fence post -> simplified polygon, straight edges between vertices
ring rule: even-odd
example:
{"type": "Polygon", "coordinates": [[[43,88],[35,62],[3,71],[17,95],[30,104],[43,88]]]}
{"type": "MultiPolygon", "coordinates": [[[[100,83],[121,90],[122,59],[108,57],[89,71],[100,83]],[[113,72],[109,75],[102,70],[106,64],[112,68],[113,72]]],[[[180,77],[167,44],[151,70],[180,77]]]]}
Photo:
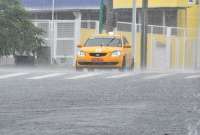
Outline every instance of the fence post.
{"type": "Polygon", "coordinates": [[[199,21],[199,23],[198,28],[199,26],[198,30],[197,41],[197,45],[196,43],[197,47],[197,69],[200,69],[200,17],[198,21],[199,21]]]}
{"type": "Polygon", "coordinates": [[[186,42],[187,44],[186,35],[186,29],[184,29],[184,35],[183,39],[184,37],[183,42],[184,40],[183,47],[183,62],[182,69],[184,70],[185,69],[185,65],[186,51],[186,42]]]}
{"type": "Polygon", "coordinates": [[[177,35],[176,40],[176,66],[175,64],[176,68],[180,68],[180,40],[179,42],[180,39],[177,35]]]}
{"type": "Polygon", "coordinates": [[[131,59],[134,60],[135,60],[136,56],[135,51],[136,51],[137,41],[136,42],[137,36],[137,20],[136,22],[137,11],[136,0],[133,0],[132,3],[132,29],[131,27],[132,33],[132,44],[131,42],[132,46],[132,54],[131,59]]]}
{"type": "Polygon", "coordinates": [[[200,37],[198,37],[197,42],[197,53],[198,51],[197,56],[197,68],[200,69],[200,37]]]}
{"type": "Polygon", "coordinates": [[[151,35],[151,61],[150,68],[153,69],[153,59],[154,47],[154,43],[153,45],[154,41],[154,36],[153,38],[154,31],[153,26],[149,26],[151,27],[151,33],[150,31],[151,35]]]}
{"type": "Polygon", "coordinates": [[[193,69],[197,69],[198,53],[198,49],[197,42],[196,39],[192,45],[192,49],[194,50],[192,50],[193,54],[193,69]]]}
{"type": "Polygon", "coordinates": [[[53,40],[54,36],[54,28],[53,24],[54,26],[54,21],[50,20],[52,21],[49,21],[50,27],[50,39],[49,43],[50,41],[51,51],[51,64],[54,64],[54,47],[55,49],[54,45],[55,47],[54,42],[54,38],[53,40]]]}
{"type": "MultiPolygon", "coordinates": [[[[75,20],[75,39],[74,52],[73,65],[75,64],[75,59],[78,49],[77,50],[77,45],[80,44],[80,40],[81,32],[80,33],[81,27],[81,16],[82,16],[80,12],[74,12],[75,20]]],[[[90,24],[89,26],[91,27],[90,24]]]]}
{"type": "Polygon", "coordinates": [[[95,29],[97,30],[95,30],[97,35],[99,32],[99,21],[95,21],[96,25],[95,29]]]}
{"type": "Polygon", "coordinates": [[[167,37],[166,38],[167,40],[166,44],[167,42],[166,47],[167,61],[168,63],[167,68],[170,68],[171,64],[171,42],[172,28],[170,27],[166,27],[167,31],[167,37]]]}

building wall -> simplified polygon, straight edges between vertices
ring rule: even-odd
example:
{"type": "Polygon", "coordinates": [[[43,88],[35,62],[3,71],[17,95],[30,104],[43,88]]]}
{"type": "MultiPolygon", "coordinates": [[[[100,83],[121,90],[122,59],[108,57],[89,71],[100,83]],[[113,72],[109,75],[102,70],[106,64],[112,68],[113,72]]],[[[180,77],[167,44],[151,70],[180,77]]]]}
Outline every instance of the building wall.
{"type": "Polygon", "coordinates": [[[94,36],[94,35],[96,32],[96,30],[95,29],[81,28],[81,34],[80,43],[83,44],[86,42],[89,37],[94,36]]]}
{"type": "MultiPolygon", "coordinates": [[[[31,12],[30,15],[30,19],[33,20],[51,20],[52,18],[52,13],[50,12],[31,12]]],[[[61,12],[62,11],[58,12],[55,12],[55,17],[54,15],[55,20],[74,20],[75,18],[74,13],[73,15],[73,11],[65,11],[61,12]]],[[[98,16],[99,14],[97,10],[84,10],[86,11],[81,11],[82,20],[98,20],[98,16]]]]}
{"type": "MultiPolygon", "coordinates": [[[[196,3],[195,0],[193,1],[195,2],[189,2],[189,0],[149,0],[149,6],[150,8],[161,7],[186,7],[191,6],[196,3]]],[[[113,0],[113,6],[115,9],[118,8],[131,8],[132,6],[132,0],[113,0]]],[[[136,3],[138,8],[141,8],[142,4],[142,0],[137,0],[136,3]]]]}
{"type": "MultiPolygon", "coordinates": [[[[169,26],[170,27],[177,27],[177,18],[178,10],[175,8],[152,8],[148,10],[148,21],[149,25],[169,26]]],[[[132,20],[132,10],[130,9],[119,9],[115,10],[115,18],[116,22],[131,22],[132,20]]],[[[137,9],[137,24],[141,24],[141,9],[137,9]]]]}
{"type": "MultiPolygon", "coordinates": [[[[164,26],[168,26],[168,25],[169,20],[173,19],[177,21],[175,26],[173,21],[173,25],[169,25],[171,27],[177,27],[177,29],[185,29],[183,30],[177,31],[177,35],[173,37],[172,35],[170,38],[165,35],[161,34],[153,35],[156,40],[162,44],[169,44],[166,42],[170,41],[170,67],[173,68],[189,68],[194,67],[194,63],[195,57],[194,55],[198,55],[195,52],[195,48],[199,48],[199,44],[197,44],[198,39],[199,39],[198,35],[199,31],[198,32],[200,22],[200,18],[199,14],[200,8],[197,1],[195,3],[195,0],[192,2],[188,0],[149,0],[149,5],[150,11],[154,10],[155,14],[150,14],[149,18],[154,18],[155,20],[159,20],[158,15],[156,15],[156,9],[162,16],[161,10],[162,11],[167,9],[171,9],[176,10],[176,15],[172,16],[169,16],[169,14],[164,14],[168,16],[168,20],[165,19],[166,22],[161,24],[161,19],[159,25],[164,26]]],[[[114,0],[114,1],[113,5],[116,10],[125,9],[130,9],[132,6],[132,0],[114,0]]],[[[140,63],[140,36],[138,33],[137,37],[136,54],[136,66],[139,67],[140,63]]],[[[152,63],[152,48],[151,37],[152,36],[148,35],[148,65],[150,66],[152,63]]],[[[138,10],[139,12],[142,4],[142,0],[137,0],[136,2],[138,10]]],[[[131,40],[131,32],[124,32],[124,33],[128,38],[130,42],[131,40]]],[[[157,22],[151,22],[151,25],[158,25],[157,22]]]]}

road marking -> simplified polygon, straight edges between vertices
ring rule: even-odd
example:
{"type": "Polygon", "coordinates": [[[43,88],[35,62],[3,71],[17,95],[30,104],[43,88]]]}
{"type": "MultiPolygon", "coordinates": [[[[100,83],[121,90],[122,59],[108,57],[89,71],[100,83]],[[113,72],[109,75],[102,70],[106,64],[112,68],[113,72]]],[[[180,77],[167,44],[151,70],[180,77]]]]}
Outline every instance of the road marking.
{"type": "Polygon", "coordinates": [[[0,79],[5,79],[15,77],[21,76],[29,74],[30,73],[16,73],[12,74],[4,75],[0,76],[0,79]]]}
{"type": "Polygon", "coordinates": [[[188,76],[184,78],[186,79],[195,79],[200,78],[200,75],[191,75],[193,76],[188,76]]]}
{"type": "Polygon", "coordinates": [[[121,73],[119,74],[107,77],[105,78],[109,79],[112,79],[123,78],[135,75],[140,74],[138,73],[121,73]]]}
{"type": "Polygon", "coordinates": [[[152,75],[144,78],[144,80],[158,79],[159,79],[170,76],[174,75],[176,74],[172,74],[168,73],[170,74],[166,74],[152,75]]]}
{"type": "Polygon", "coordinates": [[[99,73],[87,73],[89,74],[85,74],[76,76],[70,78],[66,78],[66,79],[71,80],[81,79],[86,78],[93,77],[101,74],[99,73]]]}
{"type": "Polygon", "coordinates": [[[26,79],[32,80],[36,80],[50,78],[55,77],[63,75],[66,75],[63,73],[54,73],[50,74],[39,76],[28,78],[26,79]]]}

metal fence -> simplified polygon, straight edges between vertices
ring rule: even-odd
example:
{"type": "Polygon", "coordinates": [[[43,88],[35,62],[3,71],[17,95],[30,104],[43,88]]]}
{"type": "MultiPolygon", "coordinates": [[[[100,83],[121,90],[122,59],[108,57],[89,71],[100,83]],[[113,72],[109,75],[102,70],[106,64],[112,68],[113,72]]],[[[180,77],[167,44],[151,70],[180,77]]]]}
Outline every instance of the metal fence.
{"type": "MultiPolygon", "coordinates": [[[[152,25],[148,25],[148,68],[157,69],[181,68],[183,69],[190,68],[188,69],[200,68],[200,39],[194,34],[198,32],[194,31],[196,30],[174,27],[158,26],[152,25]]],[[[86,20],[82,20],[81,25],[78,30],[75,20],[56,20],[53,22],[49,20],[34,20],[33,23],[44,31],[43,37],[45,40],[44,46],[49,46],[51,49],[51,57],[56,59],[69,58],[73,60],[77,50],[76,46],[77,40],[86,40],[90,36],[98,33],[98,29],[99,25],[98,21],[86,20]],[[82,32],[78,39],[76,34],[77,30],[82,32]]],[[[123,22],[117,22],[116,32],[124,33],[131,43],[131,23],[123,22]]],[[[139,67],[140,59],[140,47],[141,25],[137,23],[137,42],[135,46],[134,52],[136,63],[139,67]]],[[[0,60],[0,65],[6,64],[10,64],[14,63],[13,58],[1,57],[0,60]]]]}
{"type": "Polygon", "coordinates": [[[5,65],[12,65],[16,62],[14,62],[14,58],[11,56],[3,56],[1,57],[0,58],[0,66],[5,65]]]}
{"type": "MultiPolygon", "coordinates": [[[[200,40],[197,35],[197,31],[193,29],[188,29],[177,27],[157,26],[153,25],[149,25],[148,28],[148,68],[151,69],[167,69],[171,68],[194,69],[200,68],[200,44],[199,40],[200,40]]],[[[130,38],[129,38],[131,41],[131,23],[123,22],[118,22],[117,25],[117,32],[123,32],[127,34],[130,38]]],[[[137,23],[137,42],[135,48],[135,57],[139,58],[140,52],[140,39],[141,25],[137,23]]],[[[140,62],[139,59],[136,59],[136,63],[139,65],[140,62]]]]}
{"type": "Polygon", "coordinates": [[[73,20],[57,20],[53,21],[53,22],[48,20],[44,21],[36,20],[38,21],[33,21],[36,26],[40,28],[44,31],[43,37],[45,40],[45,46],[47,46],[51,47],[51,51],[52,57],[56,59],[57,58],[69,57],[73,57],[74,56],[75,36],[75,21],[73,20]]]}
{"type": "Polygon", "coordinates": [[[90,29],[95,29],[98,34],[99,21],[91,20],[82,20],[81,23],[81,28],[90,29]]]}
{"type": "MultiPolygon", "coordinates": [[[[63,59],[67,58],[70,63],[74,60],[74,57],[77,51],[76,43],[77,43],[81,42],[79,41],[85,38],[86,39],[91,35],[98,33],[98,29],[99,25],[98,21],[90,20],[82,20],[80,26],[77,26],[77,24],[76,20],[53,20],[55,21],[49,20],[32,20],[35,26],[39,27],[43,30],[43,34],[42,36],[45,42],[43,45],[44,46],[50,47],[51,53],[50,51],[51,57],[51,59],[55,60],[56,63],[60,63],[63,59]],[[79,33],[82,35],[78,35],[77,31],[81,32],[81,29],[85,29],[84,33],[79,33]]],[[[0,65],[3,65],[7,63],[10,63],[7,57],[2,57],[0,63],[0,65]]]]}
{"type": "MultiPolygon", "coordinates": [[[[34,20],[36,21],[33,21],[35,25],[42,29],[44,32],[43,38],[45,39],[45,46],[47,46],[51,47],[51,53],[53,58],[56,59],[69,58],[73,59],[75,55],[77,50],[76,45],[76,43],[78,43],[81,37],[77,37],[80,35],[77,35],[76,30],[77,28],[75,20],[56,20],[53,22],[49,20],[43,20],[45,21],[38,20],[34,20]]],[[[98,21],[84,20],[86,21],[83,20],[80,25],[81,25],[79,29],[78,27],[78,31],[81,31],[80,28],[90,29],[94,29],[97,34],[98,21]]]]}

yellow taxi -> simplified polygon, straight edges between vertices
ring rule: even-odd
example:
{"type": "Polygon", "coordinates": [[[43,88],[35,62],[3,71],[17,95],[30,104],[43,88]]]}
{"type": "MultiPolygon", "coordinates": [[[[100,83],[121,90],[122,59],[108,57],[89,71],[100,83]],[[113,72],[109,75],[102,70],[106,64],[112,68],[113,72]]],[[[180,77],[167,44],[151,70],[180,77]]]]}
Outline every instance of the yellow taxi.
{"type": "Polygon", "coordinates": [[[76,70],[80,70],[84,68],[117,68],[121,70],[122,69],[128,68],[130,69],[133,65],[133,60],[131,57],[131,46],[125,37],[121,35],[118,35],[111,33],[107,34],[100,34],[90,38],[82,45],[78,45],[78,48],[81,48],[76,57],[76,70]]]}

